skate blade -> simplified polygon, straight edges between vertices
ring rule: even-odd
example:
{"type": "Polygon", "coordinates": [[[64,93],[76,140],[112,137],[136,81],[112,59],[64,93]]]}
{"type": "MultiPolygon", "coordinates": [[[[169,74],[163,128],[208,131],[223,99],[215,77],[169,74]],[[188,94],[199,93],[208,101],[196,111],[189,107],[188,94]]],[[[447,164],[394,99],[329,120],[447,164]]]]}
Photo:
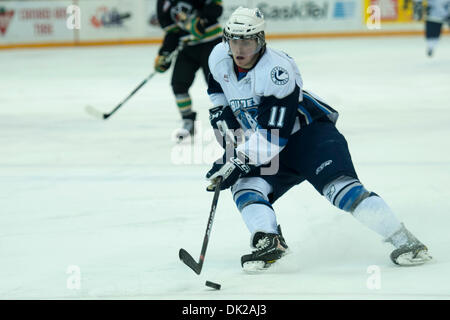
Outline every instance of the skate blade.
{"type": "MultiPolygon", "coordinates": [[[[242,267],[245,272],[250,273],[257,273],[263,271],[265,271],[275,264],[280,259],[275,259],[277,260],[265,261],[261,261],[263,260],[257,261],[249,261],[244,263],[242,267]]],[[[282,257],[284,257],[289,254],[291,253],[291,252],[290,248],[287,248],[283,254],[282,257]]]]}
{"type": "Polygon", "coordinates": [[[267,268],[265,267],[266,263],[263,261],[248,261],[250,262],[245,262],[243,265],[243,270],[248,273],[255,273],[266,270],[267,268]]]}
{"type": "Polygon", "coordinates": [[[243,266],[243,270],[248,273],[256,273],[267,270],[271,266],[277,261],[275,260],[271,261],[249,261],[244,263],[243,266]]]}
{"type": "Polygon", "coordinates": [[[406,253],[399,256],[396,260],[397,264],[401,265],[402,266],[412,266],[421,265],[431,260],[432,258],[428,253],[426,250],[422,250],[415,254],[412,252],[406,253]]]}
{"type": "Polygon", "coordinates": [[[174,141],[179,144],[183,144],[189,142],[193,142],[193,136],[188,130],[184,129],[179,129],[174,133],[173,138],[174,141]]]}

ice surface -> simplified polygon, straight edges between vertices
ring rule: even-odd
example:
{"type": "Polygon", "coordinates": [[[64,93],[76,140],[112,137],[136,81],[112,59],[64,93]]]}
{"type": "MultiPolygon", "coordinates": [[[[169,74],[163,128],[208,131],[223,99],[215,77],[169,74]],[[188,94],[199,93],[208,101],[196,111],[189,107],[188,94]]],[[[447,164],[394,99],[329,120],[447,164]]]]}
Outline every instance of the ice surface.
{"type": "MultiPolygon", "coordinates": [[[[285,51],[297,60],[306,88],[319,95],[340,112],[338,128],[346,136],[358,174],[366,187],[384,197],[408,228],[429,247],[435,261],[424,266],[405,268],[395,266],[389,261],[390,246],[347,214],[333,207],[307,183],[293,189],[274,206],[292,253],[264,274],[247,275],[240,268],[240,256],[249,252],[249,235],[228,191],[221,194],[202,274],[198,276],[177,259],[181,246],[198,259],[212,198],[205,190],[207,184],[204,177],[214,156],[211,140],[198,138],[192,156],[177,147],[170,138],[180,123],[170,85],[170,72],[156,76],[107,122],[91,118],[83,110],[88,103],[108,113],[151,72],[157,46],[71,48],[0,51],[0,299],[442,299],[450,299],[450,187],[450,43],[448,37],[442,37],[433,58],[426,57],[423,37],[396,38],[271,41],[270,45],[285,51]],[[79,267],[81,286],[77,289],[70,286],[69,266],[79,267]],[[367,285],[373,275],[371,270],[379,270],[379,289],[367,285]],[[206,279],[222,284],[219,292],[204,286],[206,279]],[[180,160],[180,151],[187,156],[180,160]]],[[[208,128],[207,111],[210,106],[204,81],[199,73],[190,92],[203,130],[208,128]]]]}

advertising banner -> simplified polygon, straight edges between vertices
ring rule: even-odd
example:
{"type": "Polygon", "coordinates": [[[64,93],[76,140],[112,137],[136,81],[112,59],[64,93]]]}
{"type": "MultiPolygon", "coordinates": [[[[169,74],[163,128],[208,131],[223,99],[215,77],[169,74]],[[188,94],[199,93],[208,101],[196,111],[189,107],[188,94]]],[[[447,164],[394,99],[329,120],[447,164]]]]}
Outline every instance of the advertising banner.
{"type": "Polygon", "coordinates": [[[277,1],[253,1],[256,6],[262,11],[265,17],[267,25],[267,33],[283,33],[287,34],[292,33],[329,32],[348,30],[357,30],[362,28],[362,14],[361,16],[362,5],[361,1],[355,0],[279,0],[277,1]]]}
{"type": "Polygon", "coordinates": [[[141,38],[146,36],[145,31],[145,17],[143,13],[145,10],[145,2],[132,0],[79,0],[78,4],[81,10],[81,27],[79,31],[79,41],[94,40],[109,40],[132,39],[141,38]]]}
{"type": "Polygon", "coordinates": [[[23,43],[69,41],[73,41],[73,31],[67,28],[66,24],[67,16],[66,10],[68,6],[72,4],[72,1],[0,1],[0,43],[23,43]]]}
{"type": "MultiPolygon", "coordinates": [[[[0,0],[0,48],[8,48],[28,46],[66,45],[130,43],[160,43],[164,34],[157,21],[156,12],[157,0],[32,0],[10,1],[0,0]]],[[[223,27],[233,11],[240,6],[258,7],[266,18],[266,35],[273,38],[318,37],[354,35],[399,34],[407,32],[413,33],[423,29],[423,23],[413,21],[412,0],[242,0],[222,0],[223,14],[219,20],[223,27]]]]}
{"type": "Polygon", "coordinates": [[[414,22],[413,17],[413,0],[364,0],[364,7],[365,19],[367,20],[370,11],[369,8],[371,6],[375,6],[379,8],[380,15],[380,19],[381,23],[410,23],[414,22]]]}

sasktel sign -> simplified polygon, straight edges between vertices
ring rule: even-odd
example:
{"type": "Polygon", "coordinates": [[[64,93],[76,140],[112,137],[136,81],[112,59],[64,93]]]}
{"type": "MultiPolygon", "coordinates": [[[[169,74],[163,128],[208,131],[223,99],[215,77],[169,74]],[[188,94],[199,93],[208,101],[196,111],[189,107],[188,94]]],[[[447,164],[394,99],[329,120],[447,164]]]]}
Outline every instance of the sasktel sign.
{"type": "Polygon", "coordinates": [[[257,3],[257,7],[261,10],[264,15],[265,19],[272,20],[288,20],[292,19],[299,20],[305,20],[310,19],[315,20],[326,19],[328,15],[329,9],[329,2],[320,3],[312,1],[308,1],[304,2],[293,2],[289,5],[281,6],[269,5],[271,4],[265,2],[261,2],[257,3]]]}

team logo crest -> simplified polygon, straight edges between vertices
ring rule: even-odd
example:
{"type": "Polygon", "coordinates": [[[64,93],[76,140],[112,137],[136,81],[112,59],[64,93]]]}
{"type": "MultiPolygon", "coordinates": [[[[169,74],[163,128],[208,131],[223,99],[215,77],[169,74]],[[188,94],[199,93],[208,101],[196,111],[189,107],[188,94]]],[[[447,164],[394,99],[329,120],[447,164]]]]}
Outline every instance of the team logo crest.
{"type": "Polygon", "coordinates": [[[289,80],[289,74],[286,69],[283,68],[279,66],[276,67],[271,70],[271,78],[274,83],[278,85],[282,85],[286,84],[289,80]]]}

